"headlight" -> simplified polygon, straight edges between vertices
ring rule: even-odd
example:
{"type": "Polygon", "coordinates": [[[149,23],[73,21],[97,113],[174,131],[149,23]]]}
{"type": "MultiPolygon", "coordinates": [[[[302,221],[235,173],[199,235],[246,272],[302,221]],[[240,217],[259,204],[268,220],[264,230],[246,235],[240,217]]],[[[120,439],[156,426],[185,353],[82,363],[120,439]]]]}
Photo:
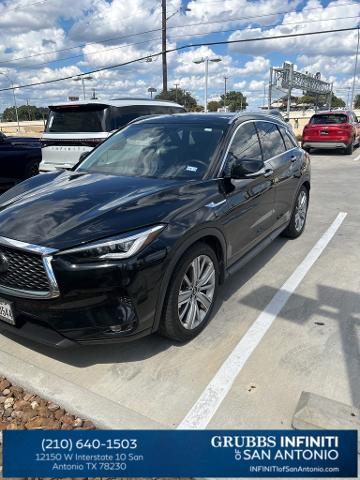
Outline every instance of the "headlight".
{"type": "Polygon", "coordinates": [[[136,254],[145,246],[152,242],[160,233],[165,227],[165,225],[158,225],[138,232],[131,235],[125,235],[113,237],[70,249],[59,253],[58,255],[73,255],[82,260],[95,260],[118,259],[123,259],[128,258],[136,254]]]}

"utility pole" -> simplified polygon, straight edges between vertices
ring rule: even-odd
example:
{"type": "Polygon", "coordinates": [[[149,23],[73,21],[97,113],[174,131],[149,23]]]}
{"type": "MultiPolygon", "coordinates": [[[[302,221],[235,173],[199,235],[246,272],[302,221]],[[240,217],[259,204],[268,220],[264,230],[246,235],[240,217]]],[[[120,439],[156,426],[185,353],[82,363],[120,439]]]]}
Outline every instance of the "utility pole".
{"type": "Polygon", "coordinates": [[[273,67],[271,67],[270,70],[269,88],[268,97],[268,110],[269,112],[271,108],[272,98],[272,90],[273,72],[273,67]]]}
{"type": "Polygon", "coordinates": [[[230,78],[225,76],[224,77],[224,109],[226,112],[226,103],[227,87],[227,80],[230,78]]]}
{"type": "Polygon", "coordinates": [[[27,108],[28,112],[29,121],[31,121],[31,115],[29,105],[29,99],[26,99],[27,108]]]}
{"type": "Polygon", "coordinates": [[[175,85],[175,101],[178,102],[178,88],[179,84],[177,83],[173,84],[175,85]]]}
{"type": "Polygon", "coordinates": [[[349,109],[352,110],[353,106],[354,98],[355,86],[357,73],[358,59],[359,52],[360,36],[360,27],[358,27],[357,32],[357,47],[356,51],[355,60],[354,70],[352,86],[351,93],[349,109]]]}
{"type": "Polygon", "coordinates": [[[163,93],[167,93],[167,60],[166,51],[167,47],[166,34],[166,26],[167,22],[166,13],[166,0],[162,0],[162,65],[163,87],[163,93]]]}

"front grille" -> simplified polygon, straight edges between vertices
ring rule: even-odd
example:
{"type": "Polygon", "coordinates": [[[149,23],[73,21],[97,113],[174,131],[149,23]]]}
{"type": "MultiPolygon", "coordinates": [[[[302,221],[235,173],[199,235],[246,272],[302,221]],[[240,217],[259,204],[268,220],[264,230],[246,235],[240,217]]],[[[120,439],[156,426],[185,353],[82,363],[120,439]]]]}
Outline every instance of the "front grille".
{"type": "Polygon", "coordinates": [[[0,245],[0,287],[4,287],[35,292],[48,292],[50,288],[49,280],[44,267],[42,256],[38,254],[7,247],[0,245]],[[7,271],[1,272],[2,264],[6,263],[7,260],[7,271]]]}

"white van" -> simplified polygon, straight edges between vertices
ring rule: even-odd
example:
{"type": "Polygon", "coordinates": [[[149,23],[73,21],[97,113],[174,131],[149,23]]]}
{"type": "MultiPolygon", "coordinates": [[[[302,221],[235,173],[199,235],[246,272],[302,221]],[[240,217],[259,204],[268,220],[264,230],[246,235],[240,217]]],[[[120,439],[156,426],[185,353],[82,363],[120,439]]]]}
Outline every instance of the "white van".
{"type": "Polygon", "coordinates": [[[62,103],[49,106],[49,115],[44,132],[41,138],[42,150],[42,161],[39,168],[43,173],[61,168],[70,169],[78,162],[81,155],[85,152],[91,151],[96,145],[102,142],[113,132],[138,117],[146,115],[180,113],[185,112],[185,108],[174,102],[158,100],[125,98],[106,102],[95,100],[62,103]]]}

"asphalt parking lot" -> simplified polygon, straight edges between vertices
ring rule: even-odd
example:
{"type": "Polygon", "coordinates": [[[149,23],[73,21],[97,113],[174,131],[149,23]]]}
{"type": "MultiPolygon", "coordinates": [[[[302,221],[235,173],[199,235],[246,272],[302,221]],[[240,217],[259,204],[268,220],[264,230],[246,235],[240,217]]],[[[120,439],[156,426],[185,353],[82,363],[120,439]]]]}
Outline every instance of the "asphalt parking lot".
{"type": "Polygon", "coordinates": [[[89,347],[67,350],[55,350],[12,337],[0,335],[0,372],[32,389],[61,403],[109,428],[174,428],[185,424],[192,407],[197,404],[200,412],[208,407],[198,402],[205,389],[212,396],[207,387],[242,339],[246,338],[247,352],[239,352],[246,360],[234,374],[234,380],[218,395],[216,408],[211,409],[205,424],[212,428],[289,428],[301,391],[309,391],[360,408],[360,254],[359,243],[360,219],[360,149],[355,149],[353,156],[316,152],[312,154],[312,187],[307,226],[303,235],[297,240],[278,239],[249,264],[222,286],[216,312],[207,328],[193,341],[185,345],[174,344],[156,335],[128,344],[89,347]],[[336,219],[339,223],[321,254],[310,266],[294,290],[287,293],[288,299],[279,313],[270,312],[274,320],[259,340],[246,334],[253,325],[261,325],[269,303],[293,274],[336,219]],[[337,216],[342,212],[348,215],[337,216]]]}

